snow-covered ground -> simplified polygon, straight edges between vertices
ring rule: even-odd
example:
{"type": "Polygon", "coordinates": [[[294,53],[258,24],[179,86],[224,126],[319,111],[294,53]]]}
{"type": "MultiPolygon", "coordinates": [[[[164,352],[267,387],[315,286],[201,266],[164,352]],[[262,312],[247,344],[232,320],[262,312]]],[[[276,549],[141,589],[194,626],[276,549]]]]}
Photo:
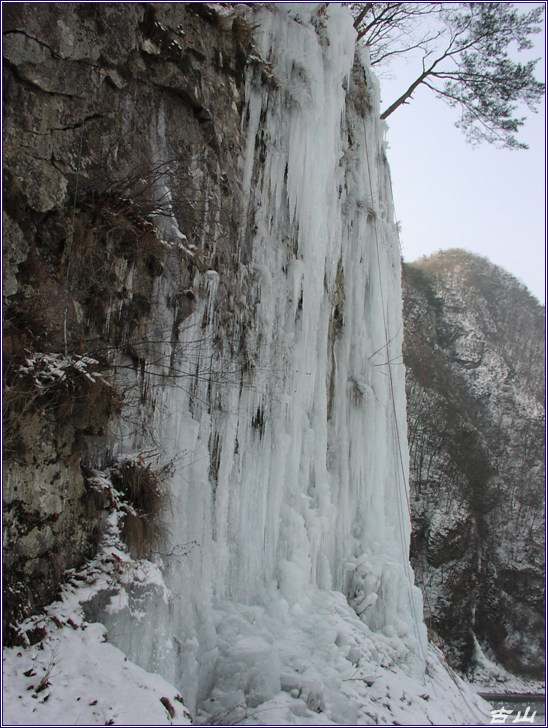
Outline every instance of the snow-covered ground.
{"type": "MultiPolygon", "coordinates": [[[[345,724],[453,725],[490,723],[489,707],[458,679],[449,677],[437,653],[430,647],[425,679],[409,675],[398,653],[399,640],[380,634],[373,634],[356,616],[340,594],[315,590],[280,618],[265,608],[226,604],[217,610],[219,646],[215,688],[194,719],[195,724],[312,725],[345,724]]],[[[191,723],[178,690],[159,676],[142,670],[109,643],[105,628],[100,623],[86,623],[70,589],[64,600],[48,608],[48,618],[32,621],[45,627],[47,636],[38,644],[25,648],[6,649],[4,655],[3,725],[178,725],[191,723]]],[[[94,584],[79,589],[89,596],[94,584]]]]}
{"type": "Polygon", "coordinates": [[[3,725],[181,725],[190,723],[184,706],[179,702],[177,690],[158,675],[148,673],[128,660],[122,652],[107,642],[104,627],[96,622],[75,627],[64,626],[54,631],[40,644],[26,649],[20,648],[6,650],[4,656],[3,725]]]}
{"type": "MultiPolygon", "coordinates": [[[[449,725],[489,723],[489,707],[458,678],[448,674],[437,651],[429,647],[425,675],[417,674],[416,663],[392,628],[374,634],[357,616],[341,593],[312,588],[291,606],[274,594],[269,604],[248,606],[227,601],[217,606],[214,613],[216,636],[215,686],[192,720],[196,724],[288,724],[301,725],[352,724],[449,725]]],[[[43,614],[29,619],[20,628],[24,641],[35,644],[3,650],[3,725],[180,725],[192,722],[179,690],[157,674],[142,670],[110,643],[106,626],[85,619],[88,604],[102,599],[105,613],[119,613],[128,608],[130,596],[140,588],[155,592],[158,600],[169,604],[172,597],[156,564],[146,560],[133,561],[119,538],[118,515],[115,511],[105,518],[103,539],[97,557],[79,570],[71,572],[58,601],[50,605],[43,614]]]]}
{"type": "MultiPolygon", "coordinates": [[[[359,668],[346,664],[344,673],[339,673],[341,659],[323,663],[320,649],[311,654],[307,641],[313,639],[313,633],[299,632],[293,627],[279,646],[290,660],[281,686],[271,699],[255,708],[246,705],[241,691],[229,687],[238,681],[237,661],[232,675],[227,667],[226,686],[218,688],[209,702],[196,718],[196,724],[305,725],[353,724],[374,725],[439,725],[486,724],[490,722],[489,707],[462,685],[462,700],[444,698],[446,688],[454,691],[435,654],[429,658],[428,674],[424,682],[411,678],[398,668],[386,669],[361,660],[359,668]],[[299,643],[290,644],[290,637],[299,635],[299,643]]],[[[46,639],[42,646],[7,650],[4,657],[3,725],[182,725],[190,722],[177,690],[158,675],[148,673],[127,660],[123,653],[106,642],[103,626],[96,623],[82,628],[63,627],[46,639]]],[[[261,639],[241,639],[239,660],[257,665],[258,680],[269,679],[268,651],[261,639]]]]}
{"type": "Polygon", "coordinates": [[[545,681],[537,680],[530,680],[510,673],[487,656],[476,641],[475,646],[475,666],[473,671],[469,676],[476,691],[483,693],[545,694],[545,681]]]}
{"type": "Polygon", "coordinates": [[[30,618],[21,625],[21,642],[28,646],[3,649],[3,680],[2,725],[128,725],[189,724],[188,713],[177,690],[159,675],[147,672],[130,661],[122,651],[110,644],[105,626],[85,619],[85,605],[102,594],[112,608],[121,608],[129,588],[134,589],[139,583],[150,590],[155,589],[160,599],[167,599],[168,594],[158,567],[146,560],[133,561],[119,537],[119,511],[114,510],[104,516],[102,540],[96,557],[81,568],[68,573],[58,601],[48,606],[42,614],[30,618]]]}
{"type": "Polygon", "coordinates": [[[83,605],[103,592],[117,605],[126,593],[123,585],[128,582],[146,584],[149,589],[156,588],[165,596],[162,577],[156,566],[146,561],[136,562],[132,560],[119,539],[117,512],[112,512],[106,520],[103,541],[97,557],[80,570],[72,572],[63,587],[60,600],[50,605],[43,614],[30,618],[21,626],[22,642],[35,643],[3,650],[3,725],[130,725],[189,724],[189,717],[178,691],[159,675],[149,673],[128,660],[124,653],[108,642],[108,634],[103,624],[86,622],[83,605]]]}

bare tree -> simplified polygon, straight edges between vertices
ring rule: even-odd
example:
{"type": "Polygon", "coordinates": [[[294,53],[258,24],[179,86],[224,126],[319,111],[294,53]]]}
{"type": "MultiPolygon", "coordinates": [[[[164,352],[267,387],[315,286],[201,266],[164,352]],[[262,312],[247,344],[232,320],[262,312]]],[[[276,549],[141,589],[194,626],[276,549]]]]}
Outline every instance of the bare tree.
{"type": "Polygon", "coordinates": [[[393,56],[408,52],[417,48],[426,49],[429,43],[438,38],[441,30],[419,30],[420,21],[424,20],[425,16],[437,16],[441,11],[442,3],[369,2],[371,3],[351,3],[351,9],[355,19],[354,26],[358,32],[358,39],[369,48],[372,65],[383,63],[393,56]]]}

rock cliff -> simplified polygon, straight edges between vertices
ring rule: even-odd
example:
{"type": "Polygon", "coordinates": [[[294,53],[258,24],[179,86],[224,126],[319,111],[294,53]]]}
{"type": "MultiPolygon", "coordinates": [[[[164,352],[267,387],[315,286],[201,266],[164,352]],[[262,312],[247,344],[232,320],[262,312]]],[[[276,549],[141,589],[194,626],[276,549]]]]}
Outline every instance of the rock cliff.
{"type": "Polygon", "coordinates": [[[413,515],[420,558],[419,569],[424,573],[425,591],[441,635],[448,647],[453,662],[464,671],[472,666],[477,644],[513,672],[540,677],[544,670],[544,434],[545,430],[544,389],[544,309],[514,277],[485,260],[461,250],[450,250],[404,266],[405,352],[413,515]]]}
{"type": "MultiPolygon", "coordinates": [[[[147,340],[157,281],[163,276],[177,276],[178,286],[168,304],[173,313],[170,330],[160,335],[175,342],[182,322],[192,313],[199,290],[194,281],[197,271],[235,265],[231,246],[240,214],[240,185],[234,172],[241,149],[241,120],[244,73],[252,55],[251,26],[241,17],[224,21],[218,13],[202,5],[22,4],[4,7],[4,269],[5,459],[4,517],[6,526],[5,556],[8,622],[32,611],[56,594],[61,573],[80,562],[95,549],[101,500],[86,483],[82,468],[88,458],[104,460],[113,436],[112,417],[147,396],[141,385],[112,385],[115,352],[123,353],[122,367],[143,367],[147,356],[147,340]],[[187,237],[173,231],[175,215],[187,237]]],[[[235,295],[234,314],[243,306],[235,295]]]]}

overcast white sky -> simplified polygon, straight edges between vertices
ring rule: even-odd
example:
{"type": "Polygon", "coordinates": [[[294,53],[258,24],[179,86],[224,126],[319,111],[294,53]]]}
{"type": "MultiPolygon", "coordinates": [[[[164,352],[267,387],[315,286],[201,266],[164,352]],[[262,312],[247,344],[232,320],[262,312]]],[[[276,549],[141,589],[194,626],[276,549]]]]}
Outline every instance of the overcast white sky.
{"type": "MultiPolygon", "coordinates": [[[[541,302],[545,302],[545,224],[546,200],[545,183],[546,157],[545,153],[546,120],[544,103],[538,114],[532,114],[517,137],[531,147],[527,150],[501,150],[485,143],[476,148],[470,146],[460,131],[453,126],[459,115],[422,86],[415,94],[410,104],[399,108],[388,120],[388,156],[391,168],[397,219],[401,222],[401,241],[404,258],[409,262],[438,250],[459,247],[488,258],[519,278],[541,302]]],[[[414,67],[408,63],[391,70],[392,79],[381,78],[383,109],[400,95],[414,78],[414,67]]],[[[544,81],[545,65],[545,33],[535,36],[535,51],[530,57],[542,57],[537,66],[537,78],[544,81]]],[[[518,60],[527,60],[526,54],[518,54],[518,60]]]]}

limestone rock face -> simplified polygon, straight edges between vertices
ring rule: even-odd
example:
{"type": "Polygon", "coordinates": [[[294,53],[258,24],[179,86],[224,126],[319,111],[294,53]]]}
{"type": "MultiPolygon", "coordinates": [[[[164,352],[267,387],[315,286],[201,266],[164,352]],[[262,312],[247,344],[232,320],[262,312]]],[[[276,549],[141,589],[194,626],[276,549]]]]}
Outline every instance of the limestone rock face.
{"type": "Polygon", "coordinates": [[[7,626],[55,597],[62,572],[79,564],[95,549],[100,505],[82,477],[81,462],[103,457],[112,433],[109,425],[121,402],[140,396],[123,390],[104,398],[104,387],[83,389],[74,407],[74,388],[82,384],[73,368],[83,354],[94,359],[94,369],[109,370],[122,351],[126,368],[139,367],[146,354],[146,337],[155,286],[162,275],[176,276],[179,292],[171,301],[175,322],[169,338],[192,311],[199,287],[195,275],[223,259],[230,266],[228,249],[240,196],[234,161],[240,151],[241,100],[243,76],[252,43],[250,27],[232,12],[225,17],[198,5],[22,4],[5,7],[4,22],[4,285],[5,426],[4,551],[7,626]],[[44,355],[68,367],[58,381],[44,379],[44,355]]]}
{"type": "Polygon", "coordinates": [[[518,280],[485,260],[458,249],[441,253],[405,266],[404,300],[409,440],[413,514],[426,592],[441,633],[457,666],[466,670],[472,663],[475,636],[481,647],[512,670],[528,674],[543,674],[544,646],[544,326],[545,311],[518,280]]]}

